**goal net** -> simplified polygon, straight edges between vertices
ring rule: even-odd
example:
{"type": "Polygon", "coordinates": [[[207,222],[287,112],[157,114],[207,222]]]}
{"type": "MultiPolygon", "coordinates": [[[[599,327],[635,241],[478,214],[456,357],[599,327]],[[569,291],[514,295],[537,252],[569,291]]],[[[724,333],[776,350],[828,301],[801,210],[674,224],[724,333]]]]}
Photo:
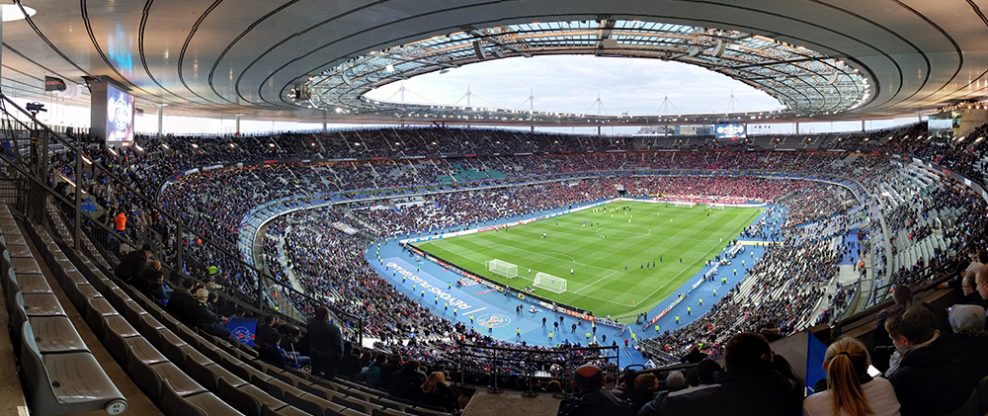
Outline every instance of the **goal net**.
{"type": "Polygon", "coordinates": [[[510,263],[497,259],[492,260],[488,261],[488,270],[493,273],[506,277],[511,278],[517,278],[517,265],[510,263]]]}
{"type": "Polygon", "coordinates": [[[567,289],[567,280],[545,273],[539,272],[535,276],[533,286],[541,288],[556,293],[564,293],[567,289]]]}

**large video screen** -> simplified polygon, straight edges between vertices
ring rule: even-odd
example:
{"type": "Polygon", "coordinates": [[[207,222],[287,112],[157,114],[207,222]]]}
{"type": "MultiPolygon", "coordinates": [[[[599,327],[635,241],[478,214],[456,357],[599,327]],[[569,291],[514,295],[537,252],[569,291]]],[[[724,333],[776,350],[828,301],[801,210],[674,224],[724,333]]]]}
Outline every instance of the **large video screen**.
{"type": "Polygon", "coordinates": [[[746,128],[745,124],[738,122],[720,122],[715,125],[715,137],[718,139],[725,139],[734,140],[746,138],[746,128]]]}
{"type": "Polygon", "coordinates": [[[958,128],[960,124],[961,113],[957,112],[946,112],[932,115],[928,119],[928,129],[932,131],[947,130],[958,128]]]}
{"type": "Polygon", "coordinates": [[[107,115],[105,123],[106,129],[106,145],[112,147],[121,147],[132,146],[134,139],[134,119],[135,109],[133,96],[111,85],[107,85],[106,106],[107,115]]]}

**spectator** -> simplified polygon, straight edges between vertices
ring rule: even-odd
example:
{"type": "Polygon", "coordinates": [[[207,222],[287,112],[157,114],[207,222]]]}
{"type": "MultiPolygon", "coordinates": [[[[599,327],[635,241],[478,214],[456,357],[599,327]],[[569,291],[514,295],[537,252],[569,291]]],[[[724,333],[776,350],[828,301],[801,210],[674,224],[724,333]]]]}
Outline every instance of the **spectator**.
{"type": "Polygon", "coordinates": [[[255,345],[261,348],[269,346],[275,343],[276,336],[279,332],[277,328],[278,320],[277,316],[273,315],[267,315],[262,318],[262,321],[255,334],[255,345]]]}
{"type": "Polygon", "coordinates": [[[422,402],[437,407],[445,409],[451,412],[455,412],[457,405],[457,395],[455,391],[446,380],[446,376],[444,372],[440,371],[436,371],[431,373],[424,383],[421,385],[422,397],[422,402]]]}
{"type": "Polygon", "coordinates": [[[142,280],[146,279],[146,283],[144,285],[144,289],[140,291],[145,294],[151,301],[163,306],[167,297],[166,293],[163,273],[159,270],[156,270],[152,268],[149,273],[142,274],[142,280]]]}
{"type": "Polygon", "coordinates": [[[143,269],[137,277],[131,281],[132,285],[140,291],[142,292],[146,292],[150,283],[154,279],[156,274],[161,274],[162,267],[160,261],[156,260],[149,260],[143,269]]]}
{"type": "Polygon", "coordinates": [[[545,388],[545,392],[554,394],[558,393],[562,393],[562,387],[561,383],[557,380],[553,379],[547,383],[545,388]]]}
{"type": "Polygon", "coordinates": [[[961,290],[962,296],[958,303],[959,304],[974,305],[978,305],[983,308],[988,305],[988,301],[982,298],[977,289],[976,274],[966,274],[961,279],[961,290]]]}
{"type": "Polygon", "coordinates": [[[427,378],[420,368],[420,362],[411,360],[404,363],[400,371],[394,373],[391,379],[390,394],[393,396],[417,402],[422,398],[422,392],[421,387],[427,378]]]}
{"type": "Polygon", "coordinates": [[[358,380],[362,380],[367,384],[373,387],[381,387],[381,376],[387,360],[387,355],[382,354],[375,357],[374,362],[361,370],[357,377],[358,380]]]}
{"type": "Polygon", "coordinates": [[[348,342],[344,342],[344,347],[343,356],[338,371],[341,376],[348,378],[353,378],[360,372],[361,368],[360,357],[353,349],[352,343],[348,342]]]}
{"type": "Polygon", "coordinates": [[[209,291],[204,288],[199,288],[194,295],[195,302],[189,315],[193,325],[212,335],[222,338],[230,338],[231,330],[222,325],[221,318],[212,311],[207,303],[209,291]]]}
{"type": "Polygon", "coordinates": [[[853,338],[842,338],[830,345],[825,354],[823,367],[827,375],[827,390],[810,395],[803,402],[803,416],[855,416],[860,415],[893,416],[899,415],[900,406],[891,383],[883,378],[872,378],[867,371],[870,365],[870,359],[866,347],[859,341],[853,338]]]}
{"type": "Polygon", "coordinates": [[[167,306],[167,311],[180,321],[187,322],[189,314],[188,313],[195,305],[196,300],[192,297],[192,292],[195,287],[195,281],[190,278],[185,278],[182,283],[182,287],[174,292],[169,299],[167,306]]]}
{"type": "Polygon", "coordinates": [[[312,374],[330,379],[335,377],[343,352],[343,337],[340,328],[333,322],[329,320],[329,310],[325,306],[321,306],[316,309],[315,317],[308,324],[308,334],[310,338],[310,351],[312,362],[312,374]]]}
{"type": "Polygon", "coordinates": [[[982,268],[976,275],[976,289],[982,300],[988,301],[988,268],[982,268]]]}
{"type": "Polygon", "coordinates": [[[888,375],[901,404],[902,416],[944,414],[959,408],[968,400],[980,378],[986,374],[972,355],[976,352],[982,354],[985,349],[975,350],[975,345],[967,345],[961,337],[941,333],[935,326],[936,317],[929,309],[915,305],[902,314],[891,317],[885,325],[896,349],[902,356],[897,368],[888,375]]]}
{"type": "Polygon", "coordinates": [[[560,406],[560,415],[571,416],[612,415],[616,416],[633,414],[634,409],[624,400],[607,391],[602,389],[604,378],[603,372],[595,365],[585,365],[578,368],[574,371],[573,385],[575,392],[574,397],[563,401],[560,406]]]}
{"type": "Polygon", "coordinates": [[[122,236],[126,234],[126,228],[127,218],[125,212],[121,209],[118,213],[114,218],[114,228],[117,234],[122,236]]]}
{"type": "Polygon", "coordinates": [[[130,283],[137,279],[143,272],[152,254],[152,250],[149,244],[144,244],[140,250],[136,250],[129,253],[120,261],[114,273],[118,278],[127,283],[130,283]]]}
{"type": "Polygon", "coordinates": [[[653,399],[659,388],[659,379],[652,373],[645,373],[637,376],[634,381],[634,389],[631,395],[630,402],[635,413],[653,399]]]}
{"type": "Polygon", "coordinates": [[[686,379],[684,375],[681,371],[671,371],[667,376],[666,380],[666,384],[669,391],[673,392],[681,390],[686,388],[687,384],[686,379]]]}
{"type": "Polygon", "coordinates": [[[979,305],[959,304],[951,307],[948,311],[948,318],[951,328],[954,332],[960,332],[969,331],[974,333],[985,330],[986,313],[985,309],[979,305]]]}
{"type": "Polygon", "coordinates": [[[682,393],[660,394],[640,410],[639,416],[715,415],[762,416],[786,416],[798,414],[801,406],[803,388],[793,375],[791,369],[783,358],[774,354],[763,335],[752,333],[742,333],[731,338],[725,348],[726,372],[720,377],[718,385],[682,393]]]}

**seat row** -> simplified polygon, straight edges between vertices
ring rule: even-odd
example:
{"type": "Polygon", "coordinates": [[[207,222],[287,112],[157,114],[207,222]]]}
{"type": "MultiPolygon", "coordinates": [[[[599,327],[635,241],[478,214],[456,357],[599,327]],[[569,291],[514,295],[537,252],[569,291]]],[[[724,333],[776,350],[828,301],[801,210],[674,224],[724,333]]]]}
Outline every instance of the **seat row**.
{"type": "Polygon", "coordinates": [[[10,330],[20,366],[22,379],[31,409],[35,414],[58,415],[102,410],[111,415],[123,413],[128,408],[126,399],[100,365],[76,329],[49,283],[9,208],[4,205],[0,207],[0,272],[10,323],[10,330]]]}
{"type": "MultiPolygon", "coordinates": [[[[84,235],[80,240],[81,250],[65,249],[81,273],[116,310],[122,311],[124,319],[144,338],[168,360],[179,365],[192,380],[183,380],[182,385],[192,386],[197,383],[243,414],[250,415],[299,415],[303,414],[356,416],[363,415],[388,416],[416,415],[423,416],[442,416],[448,413],[386,398],[386,394],[369,388],[363,389],[337,382],[329,381],[298,371],[284,371],[257,359],[257,355],[241,344],[199,333],[178,321],[158,305],[131,287],[107,276],[101,269],[107,270],[98,257],[93,263],[86,253],[97,253],[96,247],[84,235]]],[[[111,331],[104,338],[109,350],[117,357],[123,356],[137,346],[146,351],[149,346],[130,340],[130,332],[117,334],[111,331]],[[119,340],[123,335],[127,335],[123,343],[119,340]]],[[[134,379],[149,395],[156,397],[156,384],[145,380],[154,379],[159,369],[156,364],[149,364],[150,369],[134,379]]],[[[59,236],[69,231],[59,215],[52,215],[52,223],[59,236]]],[[[91,319],[96,327],[98,316],[91,319]]]]}

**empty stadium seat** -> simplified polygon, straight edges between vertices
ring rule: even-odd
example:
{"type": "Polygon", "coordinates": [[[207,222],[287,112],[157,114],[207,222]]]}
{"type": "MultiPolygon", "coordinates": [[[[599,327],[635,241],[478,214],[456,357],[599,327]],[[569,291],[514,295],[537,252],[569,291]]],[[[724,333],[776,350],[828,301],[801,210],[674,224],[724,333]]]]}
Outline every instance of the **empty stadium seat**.
{"type": "Polygon", "coordinates": [[[262,406],[267,405],[272,408],[279,409],[288,405],[283,401],[273,397],[256,386],[248,383],[244,383],[236,386],[231,381],[222,377],[217,380],[217,390],[218,394],[234,407],[240,410],[245,414],[249,416],[259,416],[262,410],[262,406]]]}
{"type": "Polygon", "coordinates": [[[94,357],[89,352],[49,354],[43,354],[34,340],[34,336],[30,323],[24,323],[21,330],[21,354],[25,386],[28,394],[32,410],[39,415],[55,415],[70,414],[98,410],[103,410],[112,415],[123,413],[127,407],[126,400],[109,379],[94,357]]]}
{"type": "Polygon", "coordinates": [[[244,415],[210,392],[200,392],[184,396],[181,394],[180,389],[175,389],[172,385],[170,380],[164,380],[162,384],[161,405],[162,410],[169,416],[231,416],[244,415]]]}
{"type": "Polygon", "coordinates": [[[262,407],[262,411],[261,416],[310,416],[312,413],[305,412],[298,409],[292,406],[286,406],[278,410],[274,410],[266,405],[262,407]]]}

